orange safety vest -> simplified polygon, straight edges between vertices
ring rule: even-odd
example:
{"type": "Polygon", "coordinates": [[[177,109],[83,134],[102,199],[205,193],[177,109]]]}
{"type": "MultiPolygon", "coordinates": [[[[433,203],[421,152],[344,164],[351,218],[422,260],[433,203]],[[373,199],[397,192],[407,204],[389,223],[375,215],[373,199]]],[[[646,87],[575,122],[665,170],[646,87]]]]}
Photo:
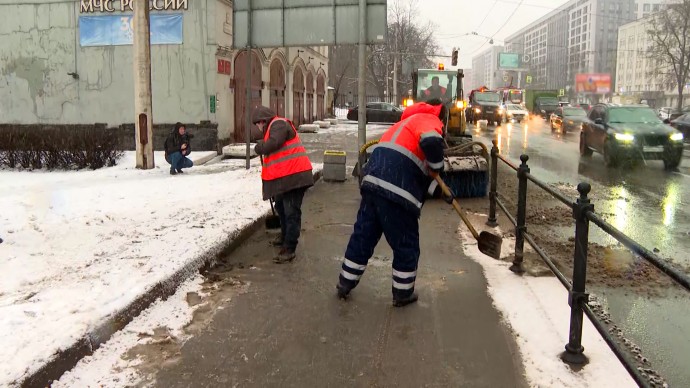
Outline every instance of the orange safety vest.
{"type": "MultiPolygon", "coordinates": [[[[377,147],[392,148],[406,156],[417,164],[425,175],[427,173],[426,168],[427,161],[424,153],[419,145],[420,139],[429,136],[442,137],[442,133],[443,129],[442,124],[438,118],[432,115],[418,114],[409,117],[396,124],[387,131],[381,138],[377,147]]],[[[435,165],[431,168],[440,168],[435,165]]]]}
{"type": "Polygon", "coordinates": [[[264,136],[264,142],[269,141],[271,125],[278,120],[285,121],[295,133],[295,137],[285,142],[280,149],[264,157],[262,167],[262,180],[269,181],[278,179],[298,173],[311,170],[312,166],[295,128],[291,121],[284,118],[275,117],[269,124],[264,136]]]}

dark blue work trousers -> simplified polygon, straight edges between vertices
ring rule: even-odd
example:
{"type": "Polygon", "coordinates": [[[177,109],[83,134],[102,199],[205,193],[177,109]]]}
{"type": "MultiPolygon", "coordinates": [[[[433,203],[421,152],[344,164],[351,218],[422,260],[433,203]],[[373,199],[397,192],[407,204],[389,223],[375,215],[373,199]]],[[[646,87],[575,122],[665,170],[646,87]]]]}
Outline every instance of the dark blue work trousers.
{"type": "Polygon", "coordinates": [[[339,278],[341,285],[351,289],[357,285],[382,235],[384,235],[393,252],[393,283],[392,290],[394,299],[403,299],[409,297],[414,291],[417,270],[420,253],[419,238],[419,224],[417,215],[412,213],[399,204],[372,193],[363,192],[361,202],[353,232],[347,247],[341,273],[339,278]]]}
{"type": "Polygon", "coordinates": [[[294,252],[296,249],[301,232],[301,223],[302,213],[301,208],[306,188],[298,188],[276,196],[275,198],[275,209],[279,216],[281,225],[281,233],[283,241],[283,247],[294,252]]]}

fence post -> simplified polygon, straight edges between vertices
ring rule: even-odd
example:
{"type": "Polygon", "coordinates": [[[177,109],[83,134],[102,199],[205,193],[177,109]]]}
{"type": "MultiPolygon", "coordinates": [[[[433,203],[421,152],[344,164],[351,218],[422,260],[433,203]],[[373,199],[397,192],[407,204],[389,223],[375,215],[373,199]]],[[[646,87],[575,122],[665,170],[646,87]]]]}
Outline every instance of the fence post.
{"type": "Polygon", "coordinates": [[[565,352],[560,356],[565,363],[581,365],[587,362],[587,358],[584,354],[584,349],[582,345],[583,311],[582,306],[588,302],[588,295],[585,291],[588,244],[589,220],[586,215],[588,211],[594,211],[594,206],[590,202],[588,195],[591,190],[591,185],[587,183],[580,183],[577,188],[580,196],[574,205],[573,216],[576,222],[574,261],[572,284],[572,288],[569,294],[569,303],[571,311],[569,337],[569,341],[565,348],[565,352]]]}
{"type": "Polygon", "coordinates": [[[518,274],[524,273],[523,265],[524,249],[524,234],[526,230],[526,212],[527,190],[527,175],[530,171],[527,162],[529,159],[528,155],[524,154],[520,156],[521,164],[518,169],[517,174],[519,182],[518,189],[518,200],[516,224],[517,222],[516,230],[515,255],[513,263],[510,270],[518,274]]]}
{"type": "Polygon", "coordinates": [[[496,213],[497,185],[497,173],[498,155],[499,151],[498,147],[498,143],[495,138],[492,142],[493,146],[491,150],[490,192],[489,195],[490,203],[489,216],[486,225],[493,227],[498,226],[496,213]]]}

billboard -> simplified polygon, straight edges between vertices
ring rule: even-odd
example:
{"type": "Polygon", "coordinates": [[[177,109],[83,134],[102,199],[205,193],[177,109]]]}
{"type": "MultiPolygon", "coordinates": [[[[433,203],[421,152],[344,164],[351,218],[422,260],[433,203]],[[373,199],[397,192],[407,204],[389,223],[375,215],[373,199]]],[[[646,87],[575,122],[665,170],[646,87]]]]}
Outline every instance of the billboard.
{"type": "MultiPolygon", "coordinates": [[[[250,0],[234,0],[233,5],[233,23],[234,27],[233,48],[247,47],[249,14],[251,17],[251,46],[256,47],[324,46],[342,44],[357,44],[359,40],[359,0],[250,0]]],[[[387,0],[366,0],[367,44],[384,44],[387,36],[387,0]]]]}
{"type": "Polygon", "coordinates": [[[519,54],[515,53],[499,53],[499,69],[506,70],[517,69],[521,67],[520,58],[519,54]]]}
{"type": "Polygon", "coordinates": [[[606,94],[611,92],[611,75],[607,73],[589,73],[585,74],[577,74],[575,82],[576,90],[577,93],[595,94],[606,94]]]}
{"type": "MultiPolygon", "coordinates": [[[[80,45],[83,47],[133,45],[133,15],[104,15],[90,16],[79,16],[80,45]]],[[[150,15],[150,26],[151,44],[157,45],[172,44],[178,45],[183,43],[183,14],[163,13],[165,14],[154,14],[150,15]]]]}

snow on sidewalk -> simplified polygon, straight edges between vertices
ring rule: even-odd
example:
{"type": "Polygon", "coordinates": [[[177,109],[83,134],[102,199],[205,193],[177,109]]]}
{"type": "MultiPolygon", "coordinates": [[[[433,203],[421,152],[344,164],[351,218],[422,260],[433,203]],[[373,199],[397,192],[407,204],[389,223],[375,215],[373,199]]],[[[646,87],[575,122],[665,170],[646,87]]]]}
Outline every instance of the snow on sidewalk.
{"type": "MultiPolygon", "coordinates": [[[[47,172],[21,172],[0,170],[0,236],[5,240],[0,247],[0,387],[17,383],[44,365],[61,349],[68,347],[139,296],[209,250],[217,247],[233,233],[243,228],[270,210],[269,204],[261,199],[260,163],[255,159],[250,170],[244,170],[244,161],[226,161],[212,165],[195,167],[178,176],[170,176],[162,153],[156,153],[157,169],[145,171],[134,169],[134,153],[128,152],[118,166],[95,171],[47,172]]],[[[197,152],[196,158],[208,156],[197,152]]]]}
{"type": "MultiPolygon", "coordinates": [[[[488,285],[488,291],[497,310],[501,312],[504,320],[514,333],[521,355],[530,387],[636,387],[636,384],[588,319],[584,318],[582,345],[590,362],[578,372],[573,371],[559,358],[568,339],[570,308],[568,304],[568,292],[555,277],[542,277],[518,276],[509,270],[510,262],[494,260],[479,252],[476,241],[462,224],[458,232],[465,243],[463,246],[465,254],[483,267],[488,285]]],[[[503,239],[502,258],[511,255],[514,248],[514,240],[503,239]]]]}

